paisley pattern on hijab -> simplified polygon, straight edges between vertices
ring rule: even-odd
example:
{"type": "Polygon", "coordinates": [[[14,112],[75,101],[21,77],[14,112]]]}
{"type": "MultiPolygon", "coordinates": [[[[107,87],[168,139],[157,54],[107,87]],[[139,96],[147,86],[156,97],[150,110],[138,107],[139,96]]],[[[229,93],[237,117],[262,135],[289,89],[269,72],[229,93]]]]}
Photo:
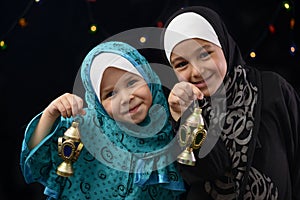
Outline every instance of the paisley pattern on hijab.
{"type": "MultiPolygon", "coordinates": [[[[215,94],[210,97],[206,97],[203,107],[203,114],[206,118],[208,129],[208,136],[212,138],[220,137],[229,153],[230,159],[232,163],[230,172],[217,180],[211,181],[206,181],[205,186],[206,192],[214,199],[235,199],[239,198],[252,199],[259,196],[263,199],[275,199],[278,195],[278,190],[272,181],[267,175],[263,174],[257,169],[250,167],[255,147],[254,122],[256,114],[255,110],[257,106],[258,92],[257,86],[250,82],[246,72],[245,63],[235,42],[229,34],[225,25],[217,13],[210,9],[199,6],[191,6],[193,7],[184,8],[174,13],[166,24],[166,27],[177,16],[183,13],[189,12],[193,12],[202,16],[211,24],[217,35],[227,62],[227,72],[223,84],[215,94]],[[225,93],[226,99],[223,98],[225,93]],[[240,194],[245,196],[239,196],[240,194]]],[[[212,147],[205,146],[205,142],[199,153],[199,158],[204,157],[212,147]]],[[[179,30],[182,35],[190,30],[179,30]]],[[[183,20],[179,23],[185,23],[183,20]]]]}

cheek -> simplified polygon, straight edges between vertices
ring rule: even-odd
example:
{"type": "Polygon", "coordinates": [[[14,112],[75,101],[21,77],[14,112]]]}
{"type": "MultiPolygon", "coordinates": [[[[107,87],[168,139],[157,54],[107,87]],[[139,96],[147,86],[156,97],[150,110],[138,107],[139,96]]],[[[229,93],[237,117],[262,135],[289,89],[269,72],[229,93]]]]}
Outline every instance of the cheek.
{"type": "Polygon", "coordinates": [[[223,78],[224,80],[227,70],[227,65],[225,61],[224,62],[220,62],[218,65],[218,71],[219,75],[223,81],[223,78]]]}
{"type": "Polygon", "coordinates": [[[110,100],[106,100],[102,102],[102,104],[104,108],[110,117],[112,117],[113,116],[112,103],[110,100]]]}
{"type": "Polygon", "coordinates": [[[225,76],[227,71],[227,63],[225,58],[223,52],[219,52],[218,56],[215,60],[220,62],[215,62],[219,64],[217,66],[220,77],[222,77],[223,80],[225,76]]]}
{"type": "Polygon", "coordinates": [[[147,87],[143,90],[146,92],[145,95],[148,100],[148,101],[152,103],[152,95],[150,90],[148,86],[145,86],[147,87]]]}
{"type": "Polygon", "coordinates": [[[150,90],[149,91],[149,96],[148,94],[149,104],[148,102],[149,106],[150,108],[152,104],[152,99],[153,101],[152,96],[150,90]]]}
{"type": "Polygon", "coordinates": [[[140,92],[142,92],[139,94],[142,94],[144,101],[145,103],[146,101],[146,103],[149,108],[152,104],[152,95],[150,90],[148,86],[146,85],[144,85],[144,86],[140,88],[140,92]]]}
{"type": "Polygon", "coordinates": [[[179,71],[181,72],[175,71],[175,73],[179,81],[185,81],[189,80],[190,74],[187,70],[183,71],[179,71]]]}

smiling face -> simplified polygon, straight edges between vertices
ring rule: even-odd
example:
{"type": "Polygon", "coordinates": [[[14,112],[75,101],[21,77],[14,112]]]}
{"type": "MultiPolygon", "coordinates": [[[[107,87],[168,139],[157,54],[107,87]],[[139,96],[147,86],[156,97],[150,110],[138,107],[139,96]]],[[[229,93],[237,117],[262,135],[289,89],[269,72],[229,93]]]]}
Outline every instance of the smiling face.
{"type": "Polygon", "coordinates": [[[109,115],[113,118],[118,121],[133,123],[137,124],[143,121],[147,115],[150,108],[152,104],[152,96],[149,88],[144,79],[140,76],[114,67],[108,67],[105,71],[102,78],[100,90],[101,98],[101,102],[103,106],[109,115]]]}
{"type": "Polygon", "coordinates": [[[201,90],[202,93],[206,96],[210,96],[214,94],[221,85],[226,74],[227,68],[226,60],[223,53],[222,49],[214,44],[210,42],[200,39],[188,39],[181,42],[175,46],[171,54],[170,58],[171,64],[180,82],[181,81],[186,81],[192,83],[201,90]]]}

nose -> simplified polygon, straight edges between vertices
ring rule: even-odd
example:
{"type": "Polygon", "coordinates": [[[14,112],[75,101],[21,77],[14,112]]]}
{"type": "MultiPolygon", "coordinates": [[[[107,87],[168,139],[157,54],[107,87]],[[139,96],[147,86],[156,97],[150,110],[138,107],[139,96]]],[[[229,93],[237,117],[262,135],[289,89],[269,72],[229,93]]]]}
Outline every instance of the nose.
{"type": "Polygon", "coordinates": [[[119,95],[120,99],[120,104],[123,105],[129,104],[129,103],[133,98],[134,96],[131,90],[126,89],[122,89],[124,90],[120,91],[119,95]]]}
{"type": "Polygon", "coordinates": [[[191,76],[194,77],[200,77],[203,72],[203,67],[202,67],[197,63],[191,63],[191,67],[190,65],[191,71],[191,76]]]}

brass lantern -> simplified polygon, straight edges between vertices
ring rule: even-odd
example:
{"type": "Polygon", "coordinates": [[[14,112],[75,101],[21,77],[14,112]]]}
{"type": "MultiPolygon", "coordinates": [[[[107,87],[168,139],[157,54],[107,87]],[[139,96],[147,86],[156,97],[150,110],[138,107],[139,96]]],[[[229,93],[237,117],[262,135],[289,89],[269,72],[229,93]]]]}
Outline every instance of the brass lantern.
{"type": "Polygon", "coordinates": [[[179,137],[179,142],[181,146],[186,146],[186,148],[177,158],[177,162],[181,163],[186,165],[195,166],[196,160],[193,151],[195,149],[199,149],[203,143],[206,138],[207,134],[207,132],[204,128],[204,121],[202,115],[202,109],[198,107],[196,107],[191,115],[189,116],[184,124],[180,126],[178,135],[179,137]]]}
{"type": "Polygon", "coordinates": [[[67,177],[71,176],[75,173],[74,172],[72,164],[74,162],[78,159],[80,153],[83,147],[83,144],[81,143],[79,131],[78,126],[78,122],[72,122],[72,126],[68,128],[63,137],[59,137],[58,140],[58,155],[64,160],[58,167],[56,173],[61,176],[67,177]]]}

